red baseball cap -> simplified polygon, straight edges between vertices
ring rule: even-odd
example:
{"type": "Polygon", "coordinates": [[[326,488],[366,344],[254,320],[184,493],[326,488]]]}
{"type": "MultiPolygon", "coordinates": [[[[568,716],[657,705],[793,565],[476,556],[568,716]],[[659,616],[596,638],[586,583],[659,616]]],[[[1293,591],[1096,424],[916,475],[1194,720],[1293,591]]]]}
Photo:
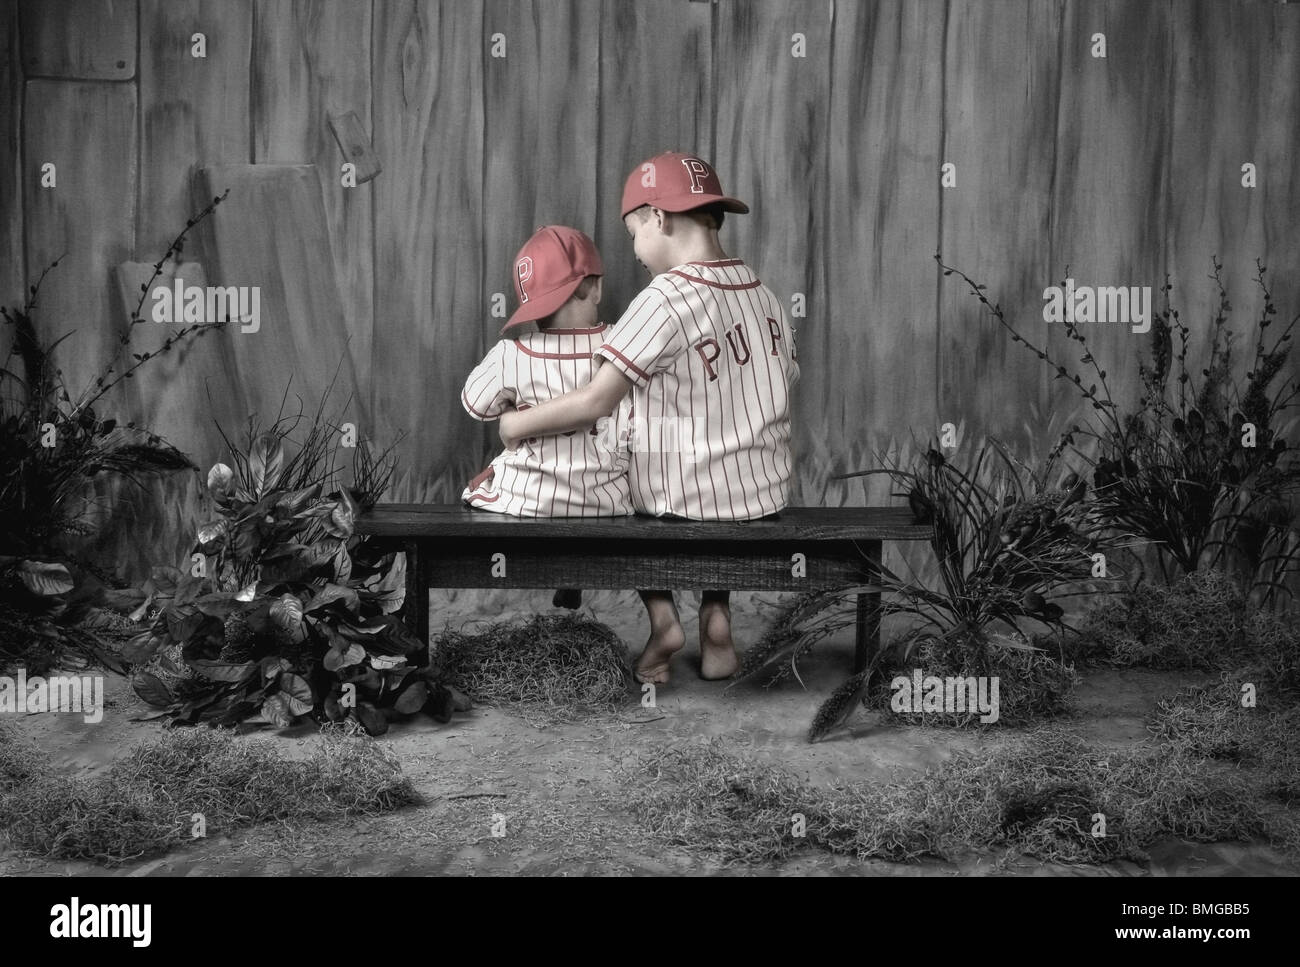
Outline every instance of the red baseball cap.
{"type": "Polygon", "coordinates": [[[743,214],[750,212],[748,206],[737,199],[724,195],[716,172],[711,165],[696,156],[675,152],[665,152],[638,165],[627,178],[622,198],[621,217],[646,204],[670,212],[684,212],[714,203],[721,203],[725,211],[743,214]]]}
{"type": "Polygon", "coordinates": [[[565,304],[584,278],[590,275],[603,276],[603,264],[593,241],[581,231],[564,226],[545,226],[538,229],[519,251],[515,259],[513,272],[515,293],[520,304],[501,331],[549,316],[565,304]]]}

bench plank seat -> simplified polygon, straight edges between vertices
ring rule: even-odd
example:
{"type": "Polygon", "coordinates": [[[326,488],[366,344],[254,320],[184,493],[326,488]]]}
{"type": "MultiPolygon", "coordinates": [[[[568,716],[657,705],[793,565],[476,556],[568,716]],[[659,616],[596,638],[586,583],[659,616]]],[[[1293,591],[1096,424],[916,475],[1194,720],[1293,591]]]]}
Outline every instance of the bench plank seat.
{"type": "Polygon", "coordinates": [[[857,600],[855,670],[861,670],[878,645],[880,591],[875,584],[884,540],[929,540],[931,526],[916,524],[907,508],[786,508],[777,519],[744,522],[663,520],[640,515],[614,518],[520,518],[473,510],[462,505],[380,504],[358,518],[356,530],[407,554],[407,593],[402,615],[422,641],[429,641],[428,589],[436,587],[461,588],[705,589],[807,591],[849,585],[862,587],[857,600]],[[803,573],[795,574],[795,554],[803,554],[803,573]]]}

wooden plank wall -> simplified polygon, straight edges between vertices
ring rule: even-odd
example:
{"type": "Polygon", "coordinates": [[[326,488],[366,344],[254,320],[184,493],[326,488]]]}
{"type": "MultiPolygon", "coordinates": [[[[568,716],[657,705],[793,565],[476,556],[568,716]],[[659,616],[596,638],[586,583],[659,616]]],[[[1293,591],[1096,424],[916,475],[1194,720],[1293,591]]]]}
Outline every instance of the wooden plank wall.
{"type": "MultiPolygon", "coordinates": [[[[1243,332],[1261,307],[1252,279],[1256,255],[1265,261],[1282,314],[1300,313],[1300,176],[1300,5],[1223,0],[828,0],[800,5],[772,0],[493,0],[479,5],[447,0],[126,0],[0,1],[0,301],[15,301],[49,259],[68,252],[43,301],[40,323],[48,334],[81,330],[61,362],[73,381],[97,370],[124,323],[111,270],[124,260],[154,261],[194,207],[194,172],[223,164],[315,165],[355,377],[337,391],[366,414],[363,434],[384,445],[404,431],[394,499],[450,500],[495,451],[495,434],[464,416],[457,397],[466,374],[498,336],[492,295],[510,292],[510,259],[539,224],[567,222],[592,234],[606,262],[604,318],[610,322],[645,282],[617,213],[623,181],[632,164],[664,149],[693,150],[716,162],[726,188],[751,203],[754,213],[727,219],[724,247],[751,262],[787,305],[800,292],[807,315],[794,318],[803,377],[796,393],[794,504],[856,504],[887,499],[888,484],[835,481],[834,475],[912,453],[948,421],[961,425],[969,443],[989,432],[1041,454],[1080,411],[1078,394],[1003,336],[956,279],[940,276],[934,251],[987,284],[1014,322],[1074,365],[1079,350],[1041,320],[1042,289],[1070,275],[1084,284],[1160,285],[1168,272],[1182,317],[1204,334],[1215,304],[1207,268],[1219,256],[1243,332]],[[354,111],[383,169],[375,180],[345,189],[329,116],[354,111]],[[39,188],[40,163],[59,163],[59,189],[39,188]],[[189,56],[193,33],[206,34],[207,58],[189,56]],[[1240,166],[1254,163],[1259,187],[1242,187],[1240,166]],[[956,186],[940,187],[943,163],[956,165],[956,186]],[[1106,34],[1107,57],[1092,56],[1093,34],[1106,34]]],[[[246,386],[230,344],[217,341],[143,373],[112,405],[158,426],[206,465],[220,448],[197,388],[222,400],[224,420],[247,410],[266,390],[246,386]]],[[[1092,348],[1120,400],[1137,393],[1136,360],[1149,343],[1120,325],[1093,327],[1092,348]]],[[[300,332],[285,364],[303,374],[339,363],[300,332]]],[[[176,505],[193,487],[180,484],[142,497],[176,505]]],[[[165,526],[181,527],[199,511],[168,508],[165,526]]],[[[202,264],[211,255],[196,238],[185,254],[202,264]]]]}

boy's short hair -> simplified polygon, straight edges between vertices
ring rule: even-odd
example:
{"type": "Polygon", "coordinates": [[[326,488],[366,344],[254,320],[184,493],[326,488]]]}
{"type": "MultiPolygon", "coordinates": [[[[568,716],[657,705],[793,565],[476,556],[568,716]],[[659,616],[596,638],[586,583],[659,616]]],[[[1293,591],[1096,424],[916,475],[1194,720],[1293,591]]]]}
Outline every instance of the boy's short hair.
{"type": "MultiPolygon", "coordinates": [[[[595,275],[588,275],[583,278],[565,304],[574,299],[585,299],[601,276],[595,275]]],[[[536,320],[538,329],[544,329],[550,326],[554,317],[554,313],[536,320]]],[[[516,331],[513,335],[517,339],[520,333],[516,331]]]]}
{"type": "MultiPolygon", "coordinates": [[[[716,202],[701,207],[680,212],[669,213],[688,217],[706,229],[721,230],[725,217],[725,208],[722,203],[716,202]]],[[[643,221],[648,217],[651,205],[643,205],[628,214],[638,215],[638,221],[643,221]]]]}

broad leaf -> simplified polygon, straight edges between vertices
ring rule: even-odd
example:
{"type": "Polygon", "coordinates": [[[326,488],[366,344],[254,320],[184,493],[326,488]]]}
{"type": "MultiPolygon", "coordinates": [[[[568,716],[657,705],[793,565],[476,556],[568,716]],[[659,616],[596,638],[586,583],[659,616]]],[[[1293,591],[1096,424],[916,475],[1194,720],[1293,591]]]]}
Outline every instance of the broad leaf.
{"type": "Polygon", "coordinates": [[[175,698],[169,688],[158,677],[146,672],[141,672],[133,677],[132,682],[133,689],[143,702],[157,708],[172,706],[175,702],[175,698]]]}
{"type": "Polygon", "coordinates": [[[207,479],[207,488],[210,495],[220,504],[224,504],[228,502],[234,490],[232,469],[225,464],[219,463],[213,466],[209,472],[207,479]]]}
{"type": "Polygon", "coordinates": [[[368,734],[372,736],[379,736],[385,734],[388,730],[388,722],[384,715],[377,709],[368,703],[362,703],[352,712],[368,734]]]}
{"type": "Polygon", "coordinates": [[[206,615],[224,619],[232,613],[243,610],[245,603],[239,600],[236,595],[229,592],[214,592],[194,599],[193,606],[206,615]]]}
{"type": "Polygon", "coordinates": [[[135,610],[131,612],[128,616],[130,620],[138,622],[144,619],[153,603],[154,599],[154,594],[150,593],[139,605],[135,610]]]}
{"type": "Polygon", "coordinates": [[[216,681],[236,683],[245,681],[253,676],[259,667],[257,662],[236,663],[198,659],[187,663],[201,675],[211,680],[216,681]]]}
{"type": "Polygon", "coordinates": [[[164,647],[166,641],[150,632],[144,632],[129,639],[122,647],[121,654],[124,659],[133,664],[142,664],[148,661],[164,647]]]}
{"type": "Polygon", "coordinates": [[[280,628],[292,635],[300,637],[302,630],[303,608],[302,602],[294,595],[285,592],[271,607],[269,613],[272,621],[280,628]]]}
{"type": "Polygon", "coordinates": [[[289,669],[290,665],[285,659],[276,657],[268,657],[262,659],[260,663],[261,671],[264,678],[269,679],[277,677],[280,673],[289,669]]]}
{"type": "Polygon", "coordinates": [[[394,705],[394,709],[401,714],[413,714],[421,710],[429,699],[429,691],[427,685],[422,681],[416,681],[404,690],[398,697],[394,705]]]}
{"type": "Polygon", "coordinates": [[[347,492],[343,490],[336,500],[328,518],[323,521],[325,528],[332,536],[342,539],[351,538],[355,525],[356,507],[355,503],[347,492]]]}
{"type": "Polygon", "coordinates": [[[18,574],[23,583],[32,593],[44,596],[53,596],[66,593],[72,590],[74,586],[73,578],[64,565],[24,560],[18,566],[18,574]]]}
{"type": "Polygon", "coordinates": [[[314,596],[304,609],[305,614],[319,610],[336,601],[343,601],[349,611],[354,612],[359,608],[359,598],[357,592],[351,588],[333,583],[327,583],[324,588],[314,596]]]}
{"type": "Polygon", "coordinates": [[[203,525],[198,529],[196,536],[199,546],[208,551],[216,550],[225,539],[227,532],[227,520],[219,519],[203,525]]]}
{"type": "Polygon", "coordinates": [[[346,643],[345,647],[332,647],[326,653],[323,659],[323,665],[327,671],[334,672],[347,667],[360,664],[366,658],[366,651],[361,645],[353,643],[346,643]]]}
{"type": "Polygon", "coordinates": [[[288,708],[288,698],[281,694],[275,694],[266,698],[263,702],[260,713],[263,719],[269,723],[279,728],[289,728],[292,724],[292,716],[288,708]]]}
{"type": "Polygon", "coordinates": [[[312,690],[306,679],[299,675],[291,673],[285,673],[279,677],[278,682],[288,710],[290,714],[296,716],[310,713],[314,707],[315,702],[312,690]]]}
{"type": "Polygon", "coordinates": [[[259,437],[250,450],[248,457],[249,477],[254,497],[260,498],[274,488],[279,479],[283,465],[284,454],[280,438],[276,434],[266,433],[259,437]]]}

